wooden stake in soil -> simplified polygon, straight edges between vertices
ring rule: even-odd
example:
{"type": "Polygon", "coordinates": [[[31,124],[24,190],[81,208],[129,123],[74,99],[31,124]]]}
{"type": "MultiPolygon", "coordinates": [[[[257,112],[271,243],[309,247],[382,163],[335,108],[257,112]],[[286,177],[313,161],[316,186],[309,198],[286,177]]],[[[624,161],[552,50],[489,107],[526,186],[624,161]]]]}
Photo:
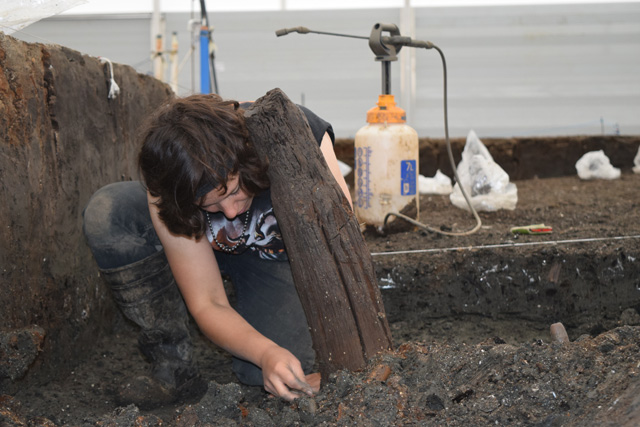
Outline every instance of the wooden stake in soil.
{"type": "Polygon", "coordinates": [[[321,371],[324,375],[343,368],[353,370],[363,368],[368,360],[378,352],[392,347],[391,336],[369,251],[365,244],[356,218],[347,200],[329,170],[303,113],[280,89],[274,89],[255,102],[245,113],[247,126],[259,155],[267,157],[270,163],[268,175],[271,182],[271,195],[275,213],[286,245],[295,284],[308,320],[321,371]]]}

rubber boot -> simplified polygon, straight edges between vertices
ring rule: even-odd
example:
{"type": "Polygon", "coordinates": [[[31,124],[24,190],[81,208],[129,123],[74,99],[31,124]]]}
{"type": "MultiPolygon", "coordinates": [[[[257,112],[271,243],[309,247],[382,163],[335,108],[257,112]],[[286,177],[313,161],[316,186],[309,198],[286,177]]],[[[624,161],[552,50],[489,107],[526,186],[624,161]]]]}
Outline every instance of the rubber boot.
{"type": "Polygon", "coordinates": [[[141,329],[138,339],[140,349],[152,365],[151,375],[136,378],[122,386],[117,395],[118,403],[123,405],[134,404],[142,409],[149,409],[171,403],[179,399],[187,399],[203,394],[206,390],[206,385],[199,375],[193,359],[193,348],[188,325],[189,320],[186,308],[172,274],[163,250],[142,260],[123,267],[100,271],[111,289],[115,300],[125,316],[138,325],[141,329]]]}

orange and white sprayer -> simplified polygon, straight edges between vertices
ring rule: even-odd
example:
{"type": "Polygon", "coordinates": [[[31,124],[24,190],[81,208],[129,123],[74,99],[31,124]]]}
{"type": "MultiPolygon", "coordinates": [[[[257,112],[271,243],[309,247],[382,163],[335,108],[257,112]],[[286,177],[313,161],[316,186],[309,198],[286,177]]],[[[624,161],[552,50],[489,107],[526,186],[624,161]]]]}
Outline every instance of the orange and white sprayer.
{"type": "Polygon", "coordinates": [[[405,111],[396,106],[393,95],[380,95],[377,106],[367,112],[367,124],[355,134],[355,173],[354,178],[355,190],[355,209],[359,222],[382,228],[386,215],[390,212],[400,212],[409,205],[414,204],[416,211],[416,220],[418,220],[419,204],[418,178],[419,168],[419,142],[417,132],[406,124],[405,111]]]}
{"type": "Polygon", "coordinates": [[[388,41],[390,37],[382,37],[383,31],[388,32],[391,37],[400,37],[400,32],[395,24],[377,24],[373,27],[368,44],[376,56],[376,61],[382,62],[382,93],[379,97],[377,106],[367,112],[367,124],[355,134],[355,211],[359,221],[381,229],[389,212],[400,212],[409,205],[415,205],[415,220],[419,220],[419,196],[418,185],[419,163],[419,142],[417,132],[406,124],[406,115],[404,110],[396,106],[394,96],[390,94],[390,62],[397,60],[397,53],[402,46],[388,41]]]}
{"type": "Polygon", "coordinates": [[[397,54],[403,46],[429,48],[433,47],[429,42],[415,41],[408,37],[401,36],[398,27],[394,24],[375,23],[369,37],[363,37],[309,30],[305,27],[284,28],[275,32],[278,37],[294,32],[302,34],[313,33],[367,39],[377,61],[382,62],[382,92],[376,106],[367,112],[367,124],[355,134],[355,212],[359,222],[382,229],[388,213],[400,213],[407,205],[415,204],[415,220],[419,221],[419,195],[418,186],[419,164],[419,145],[417,132],[406,124],[406,112],[395,105],[394,96],[390,94],[390,62],[397,60],[397,54]]]}

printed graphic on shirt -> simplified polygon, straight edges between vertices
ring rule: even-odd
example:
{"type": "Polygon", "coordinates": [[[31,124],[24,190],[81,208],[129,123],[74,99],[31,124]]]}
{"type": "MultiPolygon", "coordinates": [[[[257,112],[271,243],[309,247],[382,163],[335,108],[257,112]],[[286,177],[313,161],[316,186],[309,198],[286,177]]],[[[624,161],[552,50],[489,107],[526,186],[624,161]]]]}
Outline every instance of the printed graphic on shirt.
{"type": "Polygon", "coordinates": [[[246,213],[239,216],[230,221],[221,213],[208,213],[210,223],[207,228],[206,235],[214,250],[237,254],[243,253],[248,250],[253,252],[262,259],[271,260],[287,260],[285,249],[280,230],[273,212],[269,190],[254,197],[251,207],[246,213]],[[245,219],[248,223],[245,228],[245,219]],[[212,230],[215,235],[214,240],[212,230]]]}
{"type": "MultiPolygon", "coordinates": [[[[263,259],[284,261],[288,259],[286,253],[280,230],[274,214],[269,189],[255,197],[248,212],[247,224],[245,228],[245,214],[239,216],[230,221],[221,213],[209,213],[210,222],[207,226],[206,235],[214,250],[237,254],[243,253],[250,250],[263,259]]],[[[320,145],[325,133],[330,136],[332,143],[336,142],[334,133],[330,124],[306,108],[299,105],[299,107],[306,117],[317,144],[320,145]]],[[[248,108],[252,103],[241,103],[241,108],[248,108]]]]}

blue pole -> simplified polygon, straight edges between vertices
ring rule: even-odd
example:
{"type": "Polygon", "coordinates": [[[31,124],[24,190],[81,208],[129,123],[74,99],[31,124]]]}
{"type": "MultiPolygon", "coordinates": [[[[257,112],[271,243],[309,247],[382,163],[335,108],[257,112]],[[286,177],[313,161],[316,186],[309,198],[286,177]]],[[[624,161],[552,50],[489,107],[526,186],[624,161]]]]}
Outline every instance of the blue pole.
{"type": "Polygon", "coordinates": [[[203,27],[200,32],[200,81],[201,93],[206,94],[211,93],[210,77],[209,64],[209,35],[207,27],[203,27]]]}

